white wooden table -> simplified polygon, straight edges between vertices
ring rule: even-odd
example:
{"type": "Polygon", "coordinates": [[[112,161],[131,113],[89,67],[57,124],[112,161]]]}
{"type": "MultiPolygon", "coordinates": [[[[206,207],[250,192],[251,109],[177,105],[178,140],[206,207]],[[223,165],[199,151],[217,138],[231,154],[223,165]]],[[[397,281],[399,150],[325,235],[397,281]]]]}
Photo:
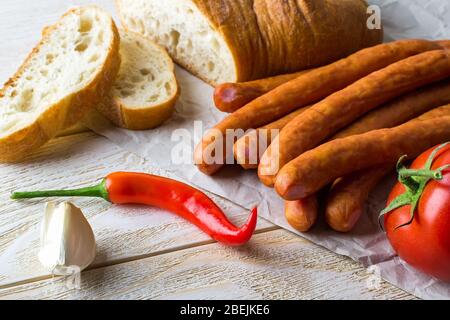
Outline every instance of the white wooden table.
{"type": "MultiPolygon", "coordinates": [[[[263,220],[259,222],[256,236],[247,246],[237,249],[227,248],[213,242],[194,227],[168,213],[141,207],[114,207],[104,201],[93,199],[78,199],[73,201],[83,209],[94,229],[98,241],[97,258],[93,265],[81,275],[81,289],[69,289],[66,279],[54,278],[40,266],[36,256],[39,245],[39,225],[43,211],[43,201],[12,202],[9,198],[10,191],[46,188],[75,187],[92,184],[113,170],[143,171],[167,175],[137,156],[122,150],[105,139],[90,132],[75,133],[55,139],[21,164],[0,166],[0,299],[327,299],[410,299],[414,297],[384,282],[375,287],[367,284],[373,283],[373,275],[352,260],[332,253],[263,220]]],[[[42,27],[56,20],[68,7],[67,2],[56,0],[2,0],[0,19],[0,81],[11,75],[37,40],[42,27]]],[[[244,209],[226,200],[211,195],[226,211],[237,224],[243,223],[247,214],[244,209]]],[[[71,6],[94,2],[113,12],[112,0],[97,1],[71,1],[71,6]]]]}

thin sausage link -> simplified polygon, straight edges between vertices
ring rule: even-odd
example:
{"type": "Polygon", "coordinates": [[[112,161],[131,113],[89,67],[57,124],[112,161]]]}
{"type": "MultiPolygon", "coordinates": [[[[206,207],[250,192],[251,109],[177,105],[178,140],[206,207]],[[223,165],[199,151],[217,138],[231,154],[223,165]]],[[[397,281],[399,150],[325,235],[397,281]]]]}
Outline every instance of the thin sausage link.
{"type": "Polygon", "coordinates": [[[234,144],[234,155],[237,162],[240,165],[246,170],[257,169],[262,155],[278,134],[285,126],[297,116],[308,109],[310,107],[305,107],[299,109],[288,115],[268,125],[252,131],[241,138],[234,144]],[[261,141],[261,138],[266,138],[266,141],[261,141]],[[278,130],[278,133],[274,132],[278,130]]]}
{"type": "Polygon", "coordinates": [[[332,187],[328,195],[325,213],[326,220],[329,226],[336,231],[341,232],[347,232],[351,231],[359,220],[363,212],[365,205],[370,193],[380,181],[384,177],[393,169],[394,165],[386,165],[356,172],[337,180],[332,187]]]}
{"type": "Polygon", "coordinates": [[[450,140],[450,115],[429,120],[414,120],[395,128],[378,130],[359,135],[331,141],[303,154],[283,167],[277,178],[276,185],[277,192],[286,200],[291,201],[308,197],[336,179],[355,171],[386,163],[394,163],[405,154],[412,158],[431,147],[450,140]]]}
{"type": "Polygon", "coordinates": [[[332,140],[359,134],[378,129],[394,127],[402,124],[428,111],[445,104],[450,103],[450,79],[424,87],[414,92],[401,97],[387,104],[382,107],[371,112],[335,135],[332,140]]]}
{"type": "Polygon", "coordinates": [[[238,83],[227,83],[221,84],[215,88],[214,99],[215,104],[218,109],[223,112],[231,113],[236,111],[257,98],[269,92],[283,84],[296,78],[310,70],[277,76],[248,82],[238,83]]]}
{"type": "Polygon", "coordinates": [[[288,222],[293,228],[300,232],[306,232],[310,230],[315,224],[317,220],[318,216],[318,198],[314,195],[312,196],[301,200],[293,201],[285,201],[285,215],[288,222]]]}

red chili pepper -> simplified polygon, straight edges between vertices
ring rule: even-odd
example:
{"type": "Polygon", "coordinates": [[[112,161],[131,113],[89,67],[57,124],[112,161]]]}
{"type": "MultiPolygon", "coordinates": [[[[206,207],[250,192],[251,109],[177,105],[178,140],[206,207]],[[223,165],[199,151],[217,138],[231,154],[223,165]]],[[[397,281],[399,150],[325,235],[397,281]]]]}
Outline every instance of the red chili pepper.
{"type": "Polygon", "coordinates": [[[248,242],[255,231],[257,220],[257,207],[253,210],[246,224],[239,229],[231,223],[220,208],[204,193],[188,185],[171,179],[147,174],[118,172],[111,174],[98,185],[91,187],[73,190],[63,190],[28,192],[17,192],[12,194],[11,199],[25,199],[45,197],[99,197],[115,204],[142,204],[157,207],[175,213],[194,224],[217,241],[230,246],[239,246],[248,242]]]}

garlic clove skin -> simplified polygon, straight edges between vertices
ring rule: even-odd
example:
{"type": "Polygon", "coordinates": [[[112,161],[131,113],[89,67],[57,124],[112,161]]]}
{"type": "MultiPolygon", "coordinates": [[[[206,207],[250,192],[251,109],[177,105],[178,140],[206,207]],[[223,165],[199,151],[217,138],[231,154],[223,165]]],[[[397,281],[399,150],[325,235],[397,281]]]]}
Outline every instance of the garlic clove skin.
{"type": "Polygon", "coordinates": [[[92,228],[87,220],[81,210],[71,203],[65,202],[58,204],[49,201],[46,206],[41,232],[41,248],[38,257],[43,266],[44,266],[55,275],[68,276],[81,271],[85,269],[94,261],[96,253],[96,243],[94,234],[92,228]]]}

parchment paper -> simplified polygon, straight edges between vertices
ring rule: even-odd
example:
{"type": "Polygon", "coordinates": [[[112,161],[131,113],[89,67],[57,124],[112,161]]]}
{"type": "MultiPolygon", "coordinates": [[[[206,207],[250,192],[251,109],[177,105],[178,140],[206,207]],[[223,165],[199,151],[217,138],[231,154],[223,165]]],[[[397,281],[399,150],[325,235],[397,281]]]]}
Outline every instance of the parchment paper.
{"type": "MultiPolygon", "coordinates": [[[[95,131],[127,150],[149,159],[153,165],[167,170],[192,184],[224,197],[248,209],[258,204],[261,216],[278,225],[310,240],[339,254],[348,256],[360,262],[366,267],[375,266],[369,269],[391,283],[421,298],[428,299],[450,299],[450,284],[446,284],[416,271],[401,261],[394,253],[384,234],[380,231],[377,221],[378,212],[383,208],[388,193],[395,181],[394,175],[382,183],[373,193],[367,206],[367,213],[353,232],[349,234],[340,234],[330,231],[322,222],[309,234],[301,234],[293,230],[285,221],[282,202],[272,189],[264,187],[257,178],[255,172],[246,172],[236,167],[227,168],[214,177],[208,177],[200,173],[192,163],[184,164],[175,164],[172,160],[179,162],[180,158],[172,154],[175,150],[180,150],[180,145],[184,146],[188,159],[192,159],[192,151],[201,136],[193,137],[194,121],[201,120],[206,131],[225,116],[216,110],[212,101],[213,88],[178,67],[177,72],[182,91],[175,116],[156,131],[133,132],[115,128],[106,122],[100,121],[87,124],[95,131]],[[183,133],[180,128],[186,130],[188,139],[182,143],[174,138],[183,133]]],[[[371,0],[371,4],[381,6],[386,40],[409,38],[450,39],[450,0],[371,0]]]]}

